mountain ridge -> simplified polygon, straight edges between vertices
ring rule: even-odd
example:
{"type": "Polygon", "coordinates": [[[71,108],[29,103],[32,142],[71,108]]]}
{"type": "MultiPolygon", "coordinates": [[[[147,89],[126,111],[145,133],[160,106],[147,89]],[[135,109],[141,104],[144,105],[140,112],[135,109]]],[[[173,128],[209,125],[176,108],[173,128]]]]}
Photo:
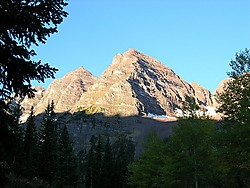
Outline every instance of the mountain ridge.
{"type": "Polygon", "coordinates": [[[187,96],[195,98],[197,104],[201,106],[213,106],[213,101],[211,92],[194,82],[188,83],[184,80],[171,69],[159,61],[132,48],[122,54],[117,54],[108,68],[103,72],[99,78],[95,77],[87,70],[81,67],[67,74],[62,78],[53,81],[35,106],[36,113],[42,113],[49,102],[54,99],[55,107],[55,111],[59,112],[68,111],[74,112],[83,107],[94,107],[104,114],[109,116],[118,114],[123,116],[155,114],[157,115],[176,116],[176,110],[181,108],[187,96]]]}

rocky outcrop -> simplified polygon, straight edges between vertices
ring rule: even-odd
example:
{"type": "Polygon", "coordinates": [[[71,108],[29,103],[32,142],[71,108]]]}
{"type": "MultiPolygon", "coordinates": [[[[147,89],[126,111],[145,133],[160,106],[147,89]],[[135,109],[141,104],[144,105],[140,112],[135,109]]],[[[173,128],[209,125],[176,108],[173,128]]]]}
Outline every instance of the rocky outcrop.
{"type": "Polygon", "coordinates": [[[176,108],[181,108],[186,96],[195,97],[197,102],[201,105],[212,105],[211,94],[209,91],[194,83],[189,84],[182,79],[169,68],[157,60],[149,56],[143,54],[133,49],[130,49],[123,54],[119,54],[114,57],[112,64],[108,67],[94,85],[90,87],[88,92],[84,93],[74,108],[76,109],[82,106],[95,106],[101,109],[104,114],[109,115],[119,114],[124,116],[135,115],[145,115],[149,114],[164,115],[174,115],[176,108]],[[195,89],[199,89],[199,91],[195,91],[195,89]]]}
{"type": "Polygon", "coordinates": [[[230,78],[227,78],[223,80],[218,84],[218,86],[215,91],[215,95],[217,93],[222,93],[224,90],[228,82],[232,81],[234,79],[230,78]]]}
{"type": "Polygon", "coordinates": [[[194,91],[194,96],[196,100],[197,104],[205,106],[213,106],[213,101],[212,97],[213,99],[211,92],[198,84],[193,82],[190,83],[190,84],[192,87],[194,91]]]}
{"type": "Polygon", "coordinates": [[[36,114],[42,113],[45,109],[48,104],[49,102],[50,104],[53,99],[55,106],[55,112],[64,112],[70,110],[74,104],[78,101],[83,93],[87,91],[90,86],[95,82],[97,78],[94,76],[88,71],[82,67],[81,67],[76,70],[65,75],[63,78],[54,80],[50,85],[48,89],[44,92],[44,96],[41,98],[39,103],[35,106],[35,110],[36,114]]]}

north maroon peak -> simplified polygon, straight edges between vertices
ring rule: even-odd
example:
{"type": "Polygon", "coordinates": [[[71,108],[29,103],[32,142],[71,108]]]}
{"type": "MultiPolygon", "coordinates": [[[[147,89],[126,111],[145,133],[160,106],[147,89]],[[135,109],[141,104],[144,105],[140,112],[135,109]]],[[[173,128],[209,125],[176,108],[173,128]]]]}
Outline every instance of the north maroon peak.
{"type": "Polygon", "coordinates": [[[49,86],[47,90],[45,91],[44,95],[38,104],[36,105],[35,110],[36,113],[42,113],[48,104],[49,103],[53,100],[55,105],[55,111],[58,112],[62,112],[70,110],[74,104],[78,101],[83,93],[87,91],[90,86],[95,82],[97,78],[94,76],[87,70],[82,67],[79,68],[67,74],[62,78],[54,80],[49,86]]]}
{"type": "MultiPolygon", "coordinates": [[[[95,106],[104,109],[104,113],[107,115],[121,114],[122,115],[155,114],[160,115],[173,115],[176,108],[181,108],[183,103],[186,99],[186,96],[197,97],[193,87],[178,76],[170,68],[153,58],[131,48],[126,52],[122,54],[117,54],[114,58],[112,63],[103,73],[100,78],[96,81],[94,85],[89,88],[89,91],[83,94],[80,101],[76,105],[77,107],[82,106],[95,106]]],[[[208,93],[206,95],[208,98],[199,97],[199,101],[204,105],[209,105],[212,103],[208,93]]]]}

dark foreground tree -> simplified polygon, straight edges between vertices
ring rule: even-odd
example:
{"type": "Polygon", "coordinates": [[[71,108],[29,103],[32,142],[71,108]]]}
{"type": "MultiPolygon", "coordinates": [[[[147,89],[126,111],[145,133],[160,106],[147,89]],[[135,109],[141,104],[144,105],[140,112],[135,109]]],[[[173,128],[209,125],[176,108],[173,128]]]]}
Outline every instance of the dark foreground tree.
{"type": "Polygon", "coordinates": [[[68,186],[75,186],[79,183],[78,181],[79,177],[78,170],[78,165],[76,157],[73,150],[73,146],[70,139],[68,131],[67,126],[65,125],[59,139],[58,144],[58,163],[55,181],[56,181],[56,185],[59,187],[68,186]]]}
{"type": "Polygon", "coordinates": [[[98,138],[94,136],[91,137],[90,141],[91,147],[88,154],[88,161],[86,177],[85,176],[86,182],[86,187],[90,187],[97,188],[102,186],[101,183],[102,178],[101,177],[102,168],[103,160],[103,144],[101,136],[99,134],[98,138]]]}
{"type": "Polygon", "coordinates": [[[36,128],[34,111],[32,106],[29,117],[28,117],[26,125],[26,129],[24,141],[24,162],[25,166],[24,171],[24,176],[27,178],[33,178],[37,176],[38,175],[37,170],[38,170],[37,167],[38,147],[37,149],[38,144],[38,140],[36,128]]]}
{"type": "Polygon", "coordinates": [[[219,133],[218,134],[218,138],[220,138],[218,145],[220,157],[219,157],[221,165],[224,167],[224,173],[225,175],[222,181],[226,187],[248,187],[250,183],[250,138],[250,83],[250,53],[248,49],[236,54],[235,59],[230,62],[230,66],[231,66],[233,70],[227,74],[233,78],[226,86],[223,93],[219,94],[218,97],[219,103],[222,103],[218,110],[224,115],[223,120],[224,120],[219,133]]]}
{"type": "Polygon", "coordinates": [[[113,173],[114,175],[113,165],[114,161],[113,158],[111,145],[109,137],[108,137],[105,145],[104,150],[102,166],[102,170],[100,175],[101,179],[101,186],[104,188],[112,188],[113,184],[113,173]]]}
{"type": "Polygon", "coordinates": [[[113,187],[117,187],[121,188],[123,187],[127,187],[128,181],[127,183],[128,177],[128,166],[133,162],[135,151],[135,146],[133,141],[131,137],[129,137],[125,134],[123,134],[118,137],[118,139],[112,144],[112,148],[114,159],[114,170],[113,183],[113,187]]]}
{"type": "Polygon", "coordinates": [[[21,107],[20,104],[17,103],[14,107],[11,115],[13,119],[11,120],[14,121],[10,124],[9,129],[12,135],[12,145],[13,143],[11,150],[13,152],[9,153],[9,159],[11,159],[10,164],[12,168],[12,171],[18,174],[20,174],[23,170],[23,162],[24,158],[23,151],[23,146],[24,142],[23,141],[24,131],[23,126],[20,126],[21,107]]]}
{"type": "Polygon", "coordinates": [[[88,160],[86,173],[85,178],[85,186],[88,188],[95,187],[93,186],[93,182],[94,162],[95,162],[94,159],[94,148],[92,145],[88,153],[87,160],[88,160]]]}
{"type": "Polygon", "coordinates": [[[10,166],[8,156],[13,148],[13,144],[12,139],[16,139],[12,132],[9,129],[14,122],[9,107],[6,103],[5,99],[10,97],[12,93],[19,95],[27,95],[32,96],[31,81],[36,80],[43,83],[46,78],[53,78],[57,69],[51,67],[47,64],[42,64],[41,60],[37,61],[32,60],[32,57],[36,55],[36,54],[32,47],[41,43],[45,43],[48,37],[57,31],[57,27],[68,14],[62,9],[68,4],[63,0],[12,0],[2,0],[0,4],[0,135],[0,165],[0,184],[6,181],[6,166],[10,166]]]}
{"type": "Polygon", "coordinates": [[[49,103],[45,111],[45,114],[42,121],[42,129],[40,133],[39,142],[40,151],[39,152],[39,174],[40,178],[50,183],[51,184],[55,180],[56,170],[57,172],[58,152],[58,126],[56,120],[56,116],[54,112],[54,105],[53,100],[50,105],[49,103]]]}
{"type": "Polygon", "coordinates": [[[31,47],[40,43],[45,43],[48,37],[57,31],[57,27],[63,20],[63,18],[68,14],[62,9],[68,4],[63,0],[47,0],[43,1],[31,0],[14,0],[16,1],[7,0],[5,1],[1,1],[0,12],[0,66],[0,98],[9,97],[11,93],[22,94],[22,95],[31,94],[31,80],[35,80],[43,82],[47,78],[53,78],[54,74],[57,69],[51,67],[47,64],[42,64],[41,61],[33,61],[31,58],[36,55],[35,51],[31,47]]]}
{"type": "Polygon", "coordinates": [[[98,137],[92,136],[90,142],[91,147],[88,152],[87,161],[87,166],[85,178],[85,185],[87,188],[91,187],[93,188],[106,187],[113,188],[111,187],[118,188],[127,187],[128,165],[132,162],[134,155],[135,149],[134,142],[124,134],[123,134],[117,138],[113,138],[112,143],[107,136],[105,145],[103,142],[103,138],[99,135],[98,137]]]}

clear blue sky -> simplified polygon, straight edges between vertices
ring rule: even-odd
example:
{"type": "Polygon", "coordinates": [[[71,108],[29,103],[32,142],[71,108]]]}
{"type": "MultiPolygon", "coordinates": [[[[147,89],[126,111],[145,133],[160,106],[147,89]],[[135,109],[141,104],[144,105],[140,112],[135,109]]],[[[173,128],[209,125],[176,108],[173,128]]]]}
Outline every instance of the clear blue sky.
{"type": "MultiPolygon", "coordinates": [[[[38,56],[36,57],[59,69],[55,78],[61,78],[67,73],[76,69],[81,66],[87,69],[94,75],[99,77],[104,70],[110,65],[114,56],[118,53],[123,53],[130,48],[134,48],[139,51],[157,59],[172,69],[181,77],[188,82],[193,81],[205,87],[213,92],[221,80],[227,77],[226,72],[230,70],[229,64],[230,60],[234,58],[235,53],[250,47],[250,0],[70,0],[69,5],[66,9],[69,15],[59,27],[59,32],[51,36],[48,40],[46,44],[39,46],[36,50],[38,56]]],[[[42,86],[47,87],[52,80],[47,80],[42,86]]]]}

